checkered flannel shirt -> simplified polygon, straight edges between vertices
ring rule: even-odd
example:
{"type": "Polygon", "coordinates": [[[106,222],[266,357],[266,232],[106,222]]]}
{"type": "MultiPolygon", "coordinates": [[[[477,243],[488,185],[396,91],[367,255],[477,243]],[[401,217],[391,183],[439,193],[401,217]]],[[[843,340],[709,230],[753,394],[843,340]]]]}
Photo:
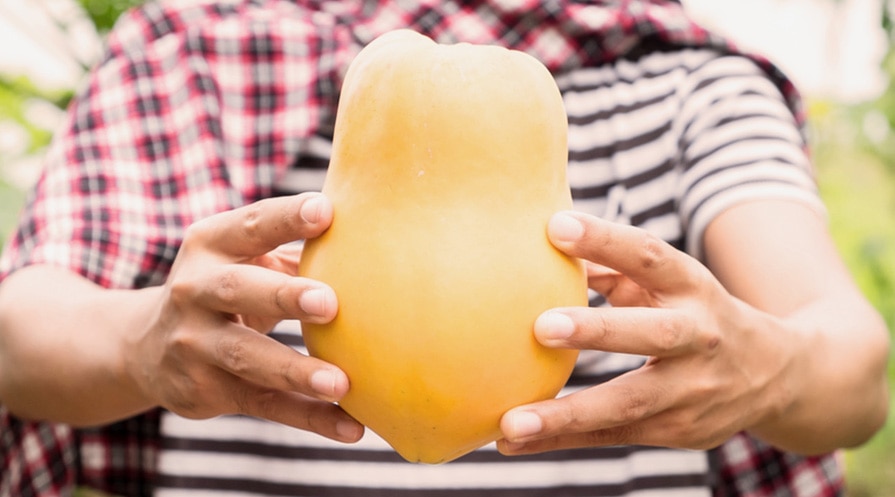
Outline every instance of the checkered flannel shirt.
{"type": "MultiPolygon", "coordinates": [[[[17,232],[2,256],[0,278],[28,264],[54,264],[69,268],[105,287],[134,288],[163,283],[187,225],[196,219],[275,194],[275,180],[290,166],[296,151],[313,135],[331,136],[339,84],[346,66],[363,44],[391,28],[410,27],[443,42],[464,41],[501,44],[531,53],[555,72],[610,62],[646,40],[674,46],[711,46],[734,53],[734,46],[690,21],[675,1],[494,0],[487,2],[456,0],[351,1],[341,0],[174,1],[148,4],[123,16],[109,38],[107,54],[79,91],[47,155],[45,171],[29,198],[17,232]]],[[[76,484],[126,496],[151,495],[159,439],[157,410],[113,425],[92,429],[73,429],[67,425],[19,420],[0,405],[0,496],[19,497],[69,495],[76,484]]],[[[742,433],[719,448],[719,495],[828,497],[842,494],[842,473],[834,455],[807,458],[781,452],[742,433]]],[[[802,127],[805,120],[796,90],[770,63],[754,58],[780,88],[802,127]]]]}

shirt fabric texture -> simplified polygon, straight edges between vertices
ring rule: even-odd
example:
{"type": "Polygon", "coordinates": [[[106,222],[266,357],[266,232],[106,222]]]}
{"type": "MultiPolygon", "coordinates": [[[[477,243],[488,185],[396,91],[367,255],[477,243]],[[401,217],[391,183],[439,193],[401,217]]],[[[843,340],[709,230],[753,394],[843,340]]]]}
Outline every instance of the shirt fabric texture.
{"type": "MultiPolygon", "coordinates": [[[[608,1],[596,2],[507,0],[488,2],[448,1],[357,2],[276,0],[249,2],[154,2],[125,15],[110,36],[107,55],[79,92],[47,156],[46,169],[30,196],[19,228],[0,260],[0,276],[34,263],[64,266],[108,288],[139,288],[163,283],[187,225],[198,219],[288,190],[295,176],[325,169],[325,142],[331,135],[340,82],[348,63],[363,45],[387,30],[409,27],[442,42],[494,43],[525,51],[542,60],[559,79],[632,56],[636,51],[708,47],[722,54],[738,54],[736,47],[689,21],[676,1],[608,1]]],[[[0,405],[0,496],[68,496],[76,484],[122,495],[151,495],[157,476],[160,409],[109,426],[77,430],[63,424],[18,420],[0,405]]],[[[779,451],[741,433],[718,449],[717,495],[780,496],[829,496],[842,494],[842,475],[835,455],[803,457],[779,451]]],[[[804,147],[804,116],[799,98],[791,83],[765,59],[749,56],[780,92],[804,147]]],[[[698,237],[692,237],[687,222],[697,223],[703,208],[695,205],[678,239],[668,240],[698,256],[698,237]]],[[[624,188],[605,192],[606,204],[625,199],[624,188]]],[[[679,206],[652,206],[680,217],[679,206]]],[[[638,225],[637,220],[622,216],[620,220],[638,225]]]]}

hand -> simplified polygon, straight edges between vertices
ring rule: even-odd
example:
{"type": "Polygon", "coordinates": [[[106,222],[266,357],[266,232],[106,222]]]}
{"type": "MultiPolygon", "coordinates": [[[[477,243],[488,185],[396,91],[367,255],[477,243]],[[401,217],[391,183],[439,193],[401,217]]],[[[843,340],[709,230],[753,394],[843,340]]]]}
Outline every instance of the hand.
{"type": "Polygon", "coordinates": [[[152,319],[139,339],[129,344],[130,373],[146,397],[175,413],[192,418],[206,418],[229,413],[239,413],[268,419],[343,441],[358,441],[364,428],[334,404],[349,390],[347,375],[333,365],[298,353],[263,334],[284,318],[318,323],[327,322],[336,315],[337,303],[333,290],[322,283],[295,276],[299,252],[287,243],[318,236],[332,223],[332,206],[322,194],[304,194],[294,197],[269,199],[201,220],[188,229],[152,319]]]}
{"type": "Polygon", "coordinates": [[[521,406],[506,413],[500,422],[505,439],[497,444],[504,454],[521,454],[576,447],[638,444],[699,449],[715,448],[734,434],[774,416],[789,403],[794,357],[780,322],[732,297],[702,264],[641,229],[615,224],[579,213],[561,213],[553,217],[547,229],[552,242],[567,254],[587,260],[589,286],[606,297],[613,308],[563,308],[546,311],[535,323],[535,336],[547,347],[590,349],[650,356],[645,365],[615,379],[562,398],[521,406]]]}

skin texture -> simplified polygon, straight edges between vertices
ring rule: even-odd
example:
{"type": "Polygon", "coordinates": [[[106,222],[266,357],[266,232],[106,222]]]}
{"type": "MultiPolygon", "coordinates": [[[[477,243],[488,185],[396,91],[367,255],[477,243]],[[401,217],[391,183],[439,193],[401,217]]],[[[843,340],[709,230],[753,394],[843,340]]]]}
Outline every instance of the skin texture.
{"type": "Polygon", "coordinates": [[[342,441],[357,441],[364,428],[333,404],[349,390],[345,373],[331,365],[301,355],[264,335],[279,319],[292,318],[324,323],[336,316],[337,302],[331,287],[287,274],[297,266],[297,250],[280,246],[294,240],[317,236],[329,226],[333,215],[330,202],[320,194],[307,194],[296,197],[271,199],[205,219],[189,228],[165,286],[135,291],[106,290],[62,269],[40,266],[23,269],[0,284],[0,398],[16,415],[86,425],[113,422],[158,404],[189,418],[207,418],[226,413],[240,413],[272,420],[342,441]]]}
{"type": "MultiPolygon", "coordinates": [[[[604,293],[616,307],[609,309],[565,308],[545,312],[535,324],[535,337],[547,346],[586,348],[651,355],[647,366],[569,397],[518,407],[504,415],[501,426],[505,437],[498,448],[509,455],[572,447],[631,443],[708,449],[744,428],[781,448],[809,454],[862,443],[882,425],[888,404],[885,372],[889,338],[881,319],[860,295],[836,253],[822,220],[798,203],[758,200],[729,209],[711,224],[704,238],[707,267],[640,230],[577,213],[558,213],[547,228],[552,242],[567,254],[589,260],[589,286],[604,293]]],[[[19,271],[0,284],[0,400],[19,416],[88,425],[120,419],[158,404],[195,419],[233,412],[258,416],[348,442],[359,439],[364,429],[333,404],[349,390],[346,376],[334,366],[295,353],[263,335],[277,321],[288,317],[327,323],[337,312],[337,298],[325,284],[286,274],[298,255],[281,244],[320,235],[332,220],[331,204],[320,194],[304,194],[297,197],[272,199],[208,218],[189,229],[166,286],[135,291],[104,290],[62,269],[36,266],[19,271]]]]}
{"type": "Polygon", "coordinates": [[[863,443],[884,423],[888,404],[885,368],[889,342],[883,321],[859,294],[833,247],[822,219],[798,203],[782,201],[758,201],[731,208],[710,225],[704,241],[708,267],[635,228],[618,226],[574,212],[555,216],[548,227],[551,240],[561,250],[589,261],[589,284],[616,306],[611,309],[566,308],[542,313],[534,328],[537,339],[546,346],[585,348],[649,355],[647,365],[612,381],[561,399],[516,408],[504,415],[501,425],[505,438],[498,446],[504,454],[521,454],[573,447],[626,444],[640,444],[702,449],[715,447],[743,428],[783,449],[810,454],[863,443]]]}

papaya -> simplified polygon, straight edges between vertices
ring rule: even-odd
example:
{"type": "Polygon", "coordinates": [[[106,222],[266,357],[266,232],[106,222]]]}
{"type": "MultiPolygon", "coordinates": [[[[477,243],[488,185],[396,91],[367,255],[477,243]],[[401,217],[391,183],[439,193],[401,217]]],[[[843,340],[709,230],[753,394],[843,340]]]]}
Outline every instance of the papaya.
{"type": "Polygon", "coordinates": [[[346,72],[337,109],[331,159],[322,190],[333,203],[333,223],[321,237],[307,241],[297,273],[328,283],[339,299],[338,315],[328,324],[303,324],[303,336],[310,354],[343,368],[351,385],[340,406],[388,442],[406,461],[434,464],[453,460],[500,437],[499,419],[509,408],[556,396],[569,377],[579,352],[544,348],[533,337],[533,324],[539,313],[556,306],[587,305],[587,284],[582,262],[562,254],[547,241],[546,226],[551,214],[572,207],[567,178],[567,120],[560,92],[545,66],[527,54],[495,46],[467,44],[441,44],[410,30],[397,30],[381,35],[360,51],[346,72]]]}

